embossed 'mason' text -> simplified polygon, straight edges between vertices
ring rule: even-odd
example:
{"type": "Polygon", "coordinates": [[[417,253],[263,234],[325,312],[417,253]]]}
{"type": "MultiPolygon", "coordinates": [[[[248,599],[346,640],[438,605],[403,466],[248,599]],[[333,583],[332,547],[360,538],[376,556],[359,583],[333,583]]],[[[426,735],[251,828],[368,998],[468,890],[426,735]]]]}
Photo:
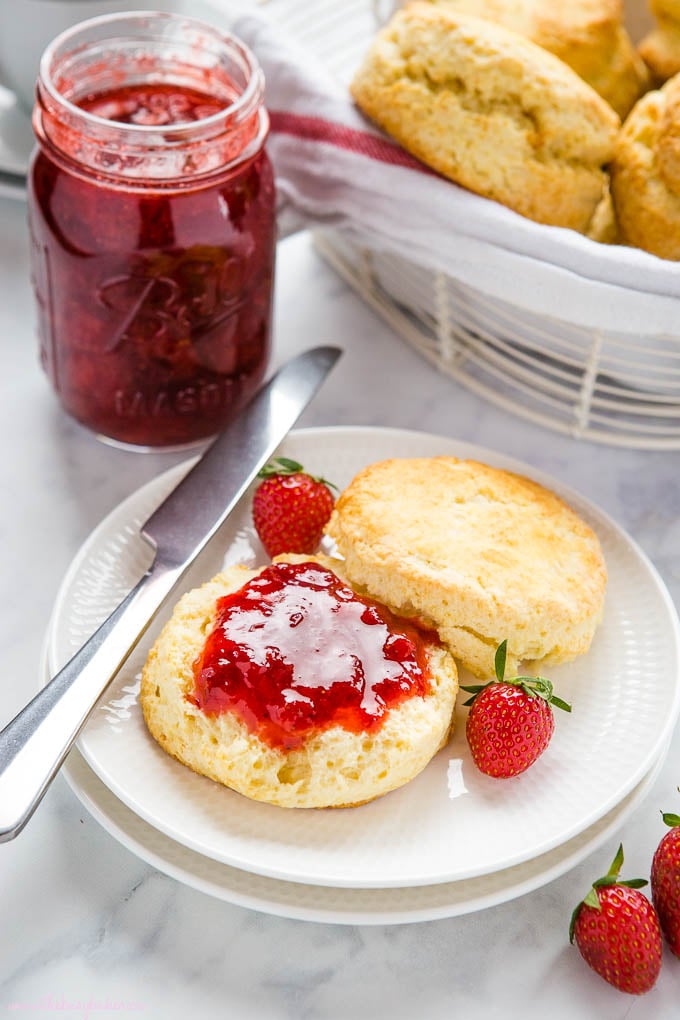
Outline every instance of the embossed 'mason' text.
{"type": "Polygon", "coordinates": [[[173,391],[163,390],[151,393],[140,390],[116,390],[114,396],[114,407],[116,416],[127,419],[136,419],[144,417],[158,418],[168,415],[184,415],[203,414],[233,405],[235,395],[246,378],[244,375],[230,378],[183,387],[173,391]]]}

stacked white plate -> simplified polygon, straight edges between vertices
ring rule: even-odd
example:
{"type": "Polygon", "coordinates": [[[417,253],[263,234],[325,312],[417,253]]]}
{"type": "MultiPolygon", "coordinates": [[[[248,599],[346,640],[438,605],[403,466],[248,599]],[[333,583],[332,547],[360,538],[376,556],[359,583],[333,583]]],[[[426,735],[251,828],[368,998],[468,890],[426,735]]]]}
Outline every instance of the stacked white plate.
{"type": "MultiPolygon", "coordinates": [[[[464,732],[464,709],[460,709],[453,739],[411,784],[376,801],[354,809],[309,811],[280,809],[248,800],[190,771],[166,755],[147,733],[137,701],[139,673],[152,639],[166,615],[161,616],[101,699],[64,769],[76,795],[105,828],[137,855],[177,879],[224,900],[290,917],[356,924],[400,923],[461,914],[519,896],[564,873],[609,838],[641,802],[663,763],[680,705],[679,632],[676,611],[656,571],[631,539],[599,509],[555,481],[522,464],[483,449],[442,437],[387,429],[339,428],[293,432],[280,450],[343,487],[363,465],[388,457],[451,455],[474,458],[530,476],[560,493],[595,528],[610,571],[605,616],[589,654],[550,673],[561,696],[573,704],[572,714],[557,713],[555,737],[539,762],[522,776],[501,782],[479,774],[469,757],[464,732]]],[[[135,583],[149,562],[149,551],[138,535],[138,528],[188,467],[181,464],[143,487],[114,510],[91,535],[74,560],[59,593],[47,641],[47,669],[52,674],[64,664],[135,583]]],[[[184,587],[194,587],[229,563],[265,561],[251,526],[248,498],[191,570],[184,587]]]]}

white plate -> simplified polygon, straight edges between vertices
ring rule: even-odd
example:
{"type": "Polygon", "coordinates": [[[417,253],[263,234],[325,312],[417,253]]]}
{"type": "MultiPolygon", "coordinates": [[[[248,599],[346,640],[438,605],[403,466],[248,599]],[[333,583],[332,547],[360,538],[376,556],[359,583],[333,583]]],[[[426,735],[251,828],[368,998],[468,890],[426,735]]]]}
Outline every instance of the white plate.
{"type": "MultiPolygon", "coordinates": [[[[361,466],[385,457],[448,454],[471,457],[525,473],[561,492],[598,532],[610,572],[605,617],[587,656],[552,671],[559,693],[573,704],[573,714],[557,713],[556,732],[548,750],[531,770],[514,780],[498,781],[479,774],[468,755],[461,710],[453,740],[411,784],[369,804],[352,810],[291,811],[253,802],[193,773],[166,755],[148,735],[136,702],[137,678],[157,624],[102,698],[79,742],[80,751],[103,782],[137,814],[178,842],[224,863],[271,877],[311,884],[377,887],[420,885],[460,880],[501,870],[543,854],[581,833],[614,808],[647,774],[671,736],[679,706],[678,620],[669,595],[655,571],[631,539],[604,514],[581,497],[526,466],[495,453],[446,438],[390,429],[342,428],[293,432],[281,450],[344,487],[361,466]],[[458,769],[458,783],[447,781],[458,769]]],[[[58,596],[49,650],[51,670],[64,663],[125,594],[146,566],[148,551],[136,534],[139,525],[185,469],[182,465],[154,480],[122,503],[94,532],[76,557],[58,596]]],[[[258,546],[250,525],[250,503],[247,498],[188,576],[185,587],[191,587],[216,573],[227,559],[256,558],[258,546]]]]}
{"type": "Polygon", "coordinates": [[[162,872],[191,887],[224,901],[276,915],[301,920],[353,925],[402,924],[462,915],[487,908],[528,893],[555,879],[577,865],[614,835],[648,794],[660,771],[667,752],[667,748],[646,777],[613,811],[578,836],[550,852],[520,865],[489,875],[456,882],[401,889],[354,889],[308,885],[268,878],[222,864],[182,846],[142,820],[109,791],[87,765],[78,751],[74,748],[62,770],[73,791],[93,817],[126,848],[162,872]]]}

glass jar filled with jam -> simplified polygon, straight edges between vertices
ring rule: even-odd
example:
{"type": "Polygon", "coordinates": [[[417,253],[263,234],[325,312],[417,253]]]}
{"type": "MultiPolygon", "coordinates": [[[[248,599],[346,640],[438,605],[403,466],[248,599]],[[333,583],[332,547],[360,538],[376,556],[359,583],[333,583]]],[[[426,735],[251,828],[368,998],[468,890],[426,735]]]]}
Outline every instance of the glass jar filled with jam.
{"type": "Polygon", "coordinates": [[[264,148],[269,123],[263,104],[263,76],[252,53],[235,38],[181,15],[144,12],[93,19],[59,36],[42,57],[33,121],[38,143],[31,165],[29,210],[34,288],[38,306],[42,363],[66,412],[105,439],[143,447],[175,447],[195,443],[216,433],[244,404],[264,374],[270,350],[270,324],[275,242],[275,195],[272,169],[264,148]]]}

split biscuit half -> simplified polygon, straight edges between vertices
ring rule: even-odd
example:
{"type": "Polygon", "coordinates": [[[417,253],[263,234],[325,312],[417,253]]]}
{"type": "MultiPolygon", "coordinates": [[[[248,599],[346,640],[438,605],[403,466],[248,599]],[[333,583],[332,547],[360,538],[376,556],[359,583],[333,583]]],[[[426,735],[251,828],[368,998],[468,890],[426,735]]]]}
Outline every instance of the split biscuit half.
{"type": "MultiPolygon", "coordinates": [[[[310,808],[355,806],[380,796],[414,779],[449,738],[458,687],[456,664],[444,646],[430,639],[425,650],[430,682],[425,696],[412,695],[387,710],[378,728],[357,732],[336,724],[310,733],[302,745],[289,750],[266,742],[232,710],[208,714],[190,700],[195,684],[193,667],[215,622],[217,600],[238,590],[259,572],[233,566],[182,597],[151,650],[143,670],[140,701],[149,733],[167,753],[197,772],[252,799],[288,808],[310,808]]],[[[330,568],[331,562],[309,557],[282,557],[278,561],[314,561],[330,568]]]]}

